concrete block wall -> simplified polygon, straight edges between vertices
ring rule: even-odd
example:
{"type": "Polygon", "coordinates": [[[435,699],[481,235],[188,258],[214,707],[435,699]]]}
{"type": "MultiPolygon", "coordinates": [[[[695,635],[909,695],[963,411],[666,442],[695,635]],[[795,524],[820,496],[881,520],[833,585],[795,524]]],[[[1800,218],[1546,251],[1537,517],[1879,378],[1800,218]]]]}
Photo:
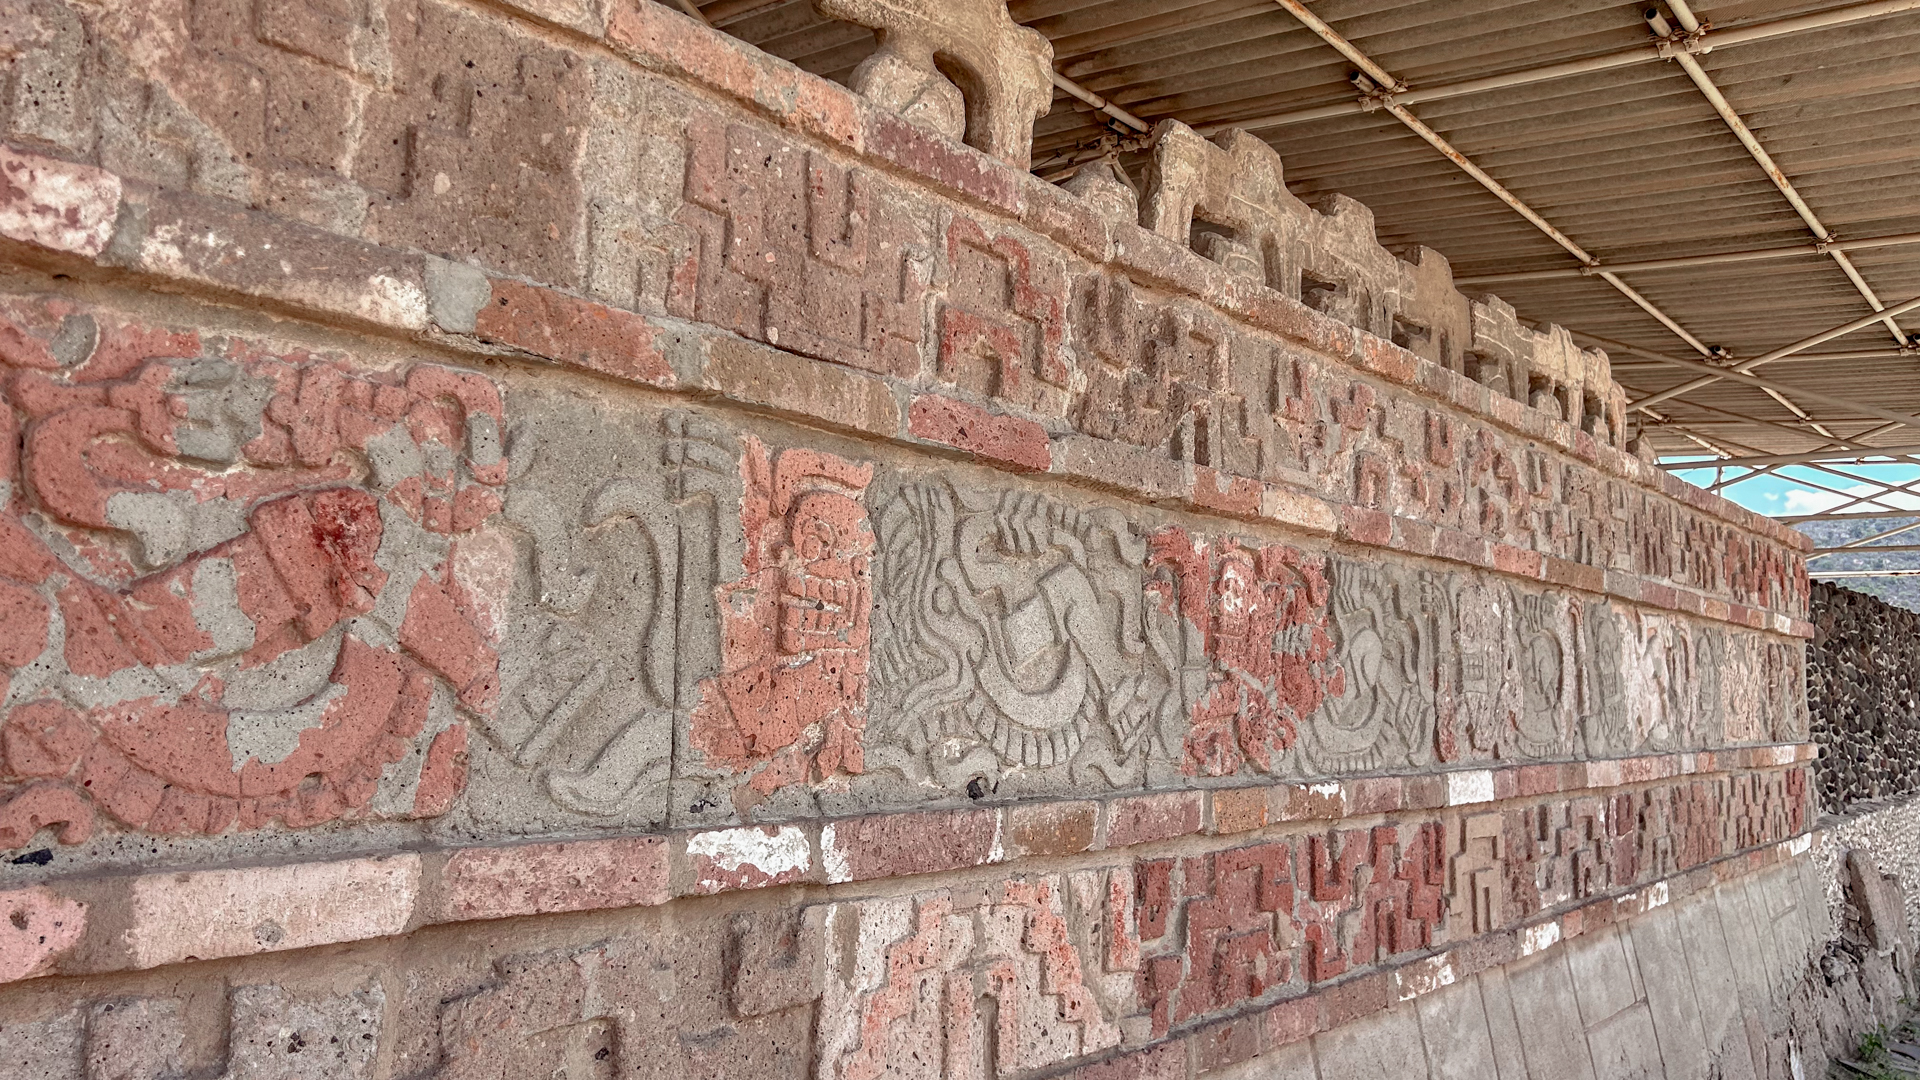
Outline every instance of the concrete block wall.
{"type": "MultiPolygon", "coordinates": [[[[994,3],[832,3],[895,42],[845,90],[644,1],[501,4],[440,0],[91,6],[36,0],[9,49],[0,168],[1,516],[0,1077],[767,1076],[1185,1077],[1313,1059],[1326,1077],[1384,1051],[1423,1055],[1475,987],[1493,1054],[1546,997],[1501,1005],[1499,985],[1566,985],[1576,1008],[1517,1076],[1610,1067],[1623,1030],[1695,1015],[1634,957],[1635,928],[1742,895],[1793,927],[1812,824],[1803,537],[1665,475],[1630,451],[1604,359],[1455,291],[1438,255],[1387,256],[1358,204],[1302,208],[1248,138],[1163,130],[1144,198],[1109,169],[1052,186],[1024,172],[1025,132],[1044,101],[1045,47],[994,3]],[[928,55],[972,73],[947,88],[928,55]]],[[[1700,1019],[1700,1054],[1666,1062],[1675,1077],[1729,1054],[1700,1019]]],[[[1768,972],[1805,964],[1798,938],[1767,948],[1768,972]]],[[[1748,1062],[1768,1076],[1777,1046],[1748,1032],[1748,1062]]]]}

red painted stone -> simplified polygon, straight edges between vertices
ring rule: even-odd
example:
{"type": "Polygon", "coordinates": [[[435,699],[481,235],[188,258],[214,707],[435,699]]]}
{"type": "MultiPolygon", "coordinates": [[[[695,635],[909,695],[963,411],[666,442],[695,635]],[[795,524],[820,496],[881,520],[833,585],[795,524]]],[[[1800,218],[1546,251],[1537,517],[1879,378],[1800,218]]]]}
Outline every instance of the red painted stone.
{"type": "Polygon", "coordinates": [[[701,682],[701,697],[692,717],[692,743],[711,763],[741,772],[753,788],[766,793],[786,785],[864,771],[862,737],[866,724],[872,569],[875,541],[862,501],[873,468],[818,451],[795,448],[774,453],[750,436],[742,463],[745,486],[741,513],[747,544],[743,580],[716,589],[722,618],[722,675],[701,682]]]}
{"type": "Polygon", "coordinates": [[[675,383],[675,373],[656,343],[658,329],[643,316],[566,295],[551,289],[494,279],[491,298],[476,315],[475,333],[480,337],[519,348],[545,358],[643,384],[671,388],[675,383]]]}
{"type": "Polygon", "coordinates": [[[983,409],[940,395],[922,395],[915,398],[909,409],[908,430],[911,435],[957,448],[981,457],[1036,471],[1047,471],[1051,464],[1050,444],[1046,430],[1036,422],[990,413],[983,409]]]}
{"type": "Polygon", "coordinates": [[[1340,694],[1344,676],[1334,656],[1327,609],[1330,591],[1324,572],[1324,556],[1311,556],[1283,544],[1249,548],[1232,541],[1209,546],[1173,525],[1151,536],[1149,566],[1170,569],[1179,583],[1180,616],[1201,632],[1205,653],[1216,663],[1209,687],[1194,707],[1192,727],[1185,741],[1185,770],[1193,774],[1230,775],[1249,765],[1260,772],[1272,772],[1297,738],[1299,726],[1329,694],[1340,694]]]}

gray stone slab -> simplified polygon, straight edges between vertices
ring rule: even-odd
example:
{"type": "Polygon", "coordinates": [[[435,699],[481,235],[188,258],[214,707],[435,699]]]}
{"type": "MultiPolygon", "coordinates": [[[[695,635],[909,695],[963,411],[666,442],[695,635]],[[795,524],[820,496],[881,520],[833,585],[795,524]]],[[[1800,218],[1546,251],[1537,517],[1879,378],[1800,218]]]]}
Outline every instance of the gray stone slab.
{"type": "MultiPolygon", "coordinates": [[[[1663,1066],[1651,1013],[1645,1003],[1638,1003],[1591,1029],[1587,1034],[1596,1080],[1667,1080],[1668,1075],[1663,1066]]],[[[1696,1080],[1692,1076],[1677,1075],[1674,1080],[1696,1080]]]]}
{"type": "Polygon", "coordinates": [[[1527,1072],[1520,1031],[1512,1001],[1511,988],[1503,969],[1490,969],[1470,980],[1479,989],[1490,1036],[1494,1060],[1501,1080],[1525,1080],[1527,1072]]]}
{"type": "Polygon", "coordinates": [[[1318,1080],[1310,1042],[1302,1041],[1273,1050],[1246,1061],[1206,1074],[1206,1080],[1318,1080]]]}
{"type": "Polygon", "coordinates": [[[79,1080],[83,1073],[83,1055],[86,1018],[77,1008],[44,1020],[25,1022],[13,1020],[0,1024],[0,1080],[79,1080]]]}
{"type": "Polygon", "coordinates": [[[1386,1078],[1417,1080],[1428,1077],[1429,1073],[1419,1020],[1413,1007],[1400,1005],[1315,1037],[1312,1042],[1320,1080],[1382,1080],[1386,1078]]]}
{"type": "Polygon", "coordinates": [[[1661,1057],[1669,1077],[1689,1078],[1706,1075],[1707,1053],[1699,1003],[1677,912],[1669,906],[1646,914],[1626,924],[1644,983],[1646,1000],[1658,1038],[1661,1057]]]}
{"type": "Polygon", "coordinates": [[[1714,898],[1736,972],[1740,975],[1740,992],[1742,1009],[1751,1016],[1764,1008],[1772,999],[1775,966],[1771,933],[1761,933],[1763,916],[1756,916],[1744,881],[1733,881],[1722,885],[1714,891],[1714,898]]]}
{"type": "Polygon", "coordinates": [[[1493,1043],[1479,986],[1467,981],[1421,997],[1415,1002],[1433,1080],[1485,1080],[1499,1075],[1493,1043]]]}
{"type": "Polygon", "coordinates": [[[1508,967],[1507,974],[1514,1014],[1523,1037],[1521,1041],[1529,1080],[1594,1080],[1594,1071],[1564,947],[1555,949],[1508,967]]]}
{"type": "Polygon", "coordinates": [[[1617,927],[1609,926],[1569,942],[1564,946],[1583,1025],[1592,1027],[1624,1010],[1639,1000],[1633,963],[1617,927]]]}
{"type": "Polygon", "coordinates": [[[1729,950],[1717,903],[1711,895],[1694,897],[1676,909],[1677,933],[1686,951],[1698,1005],[1704,1050],[1728,1080],[1754,1077],[1753,1065],[1741,1019],[1740,978],[1729,950]]]}

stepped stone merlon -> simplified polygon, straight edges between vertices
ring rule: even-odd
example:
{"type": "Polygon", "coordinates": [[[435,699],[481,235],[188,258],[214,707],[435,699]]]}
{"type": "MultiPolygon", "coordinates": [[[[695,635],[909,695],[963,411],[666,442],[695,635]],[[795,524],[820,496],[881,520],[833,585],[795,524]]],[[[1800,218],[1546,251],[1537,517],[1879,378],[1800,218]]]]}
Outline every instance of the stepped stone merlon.
{"type": "Polygon", "coordinates": [[[1265,141],[1241,129],[1226,129],[1210,140],[1176,120],[1163,120],[1153,131],[1140,224],[1329,315],[1470,376],[1502,394],[1551,413],[1611,445],[1623,445],[1624,396],[1612,381],[1604,352],[1580,349],[1562,327],[1535,330],[1522,324],[1512,307],[1494,296],[1470,300],[1456,289],[1445,256],[1423,246],[1398,257],[1379,244],[1372,210],[1347,196],[1332,194],[1313,207],[1287,191],[1281,157],[1265,141]]]}
{"type": "Polygon", "coordinates": [[[856,70],[851,86],[868,98],[944,134],[959,138],[959,108],[946,77],[956,78],[965,97],[964,142],[1019,169],[1029,166],[1034,121],[1051,111],[1053,46],[1042,34],[1014,23],[1003,0],[812,0],[819,14],[878,30],[881,47],[856,70]]]}

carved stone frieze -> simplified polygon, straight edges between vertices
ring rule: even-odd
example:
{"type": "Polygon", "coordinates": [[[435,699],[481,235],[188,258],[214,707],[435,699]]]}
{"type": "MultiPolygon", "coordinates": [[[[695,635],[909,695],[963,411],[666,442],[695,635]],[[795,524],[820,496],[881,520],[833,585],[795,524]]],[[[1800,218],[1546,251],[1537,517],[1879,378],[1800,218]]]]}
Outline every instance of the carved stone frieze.
{"type": "Polygon", "coordinates": [[[732,437],[698,416],[673,411],[648,426],[612,422],[602,404],[568,393],[528,391],[514,396],[522,420],[509,447],[513,472],[505,519],[516,535],[518,567],[502,707],[486,726],[488,744],[476,751],[471,812],[479,822],[503,827],[550,826],[556,819],[596,824],[659,825],[668,821],[668,790],[678,719],[693,708],[698,681],[713,674],[719,659],[719,629],[713,596],[724,567],[738,567],[741,544],[722,511],[739,503],[740,481],[732,437]]]}

